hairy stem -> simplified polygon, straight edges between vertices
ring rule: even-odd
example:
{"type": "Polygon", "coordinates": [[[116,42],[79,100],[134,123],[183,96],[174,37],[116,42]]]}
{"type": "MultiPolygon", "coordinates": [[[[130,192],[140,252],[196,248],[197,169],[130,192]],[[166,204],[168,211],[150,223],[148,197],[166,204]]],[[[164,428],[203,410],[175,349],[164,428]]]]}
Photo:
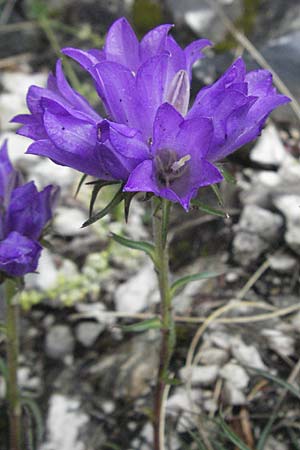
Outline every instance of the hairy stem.
{"type": "Polygon", "coordinates": [[[18,306],[16,302],[16,284],[11,280],[6,280],[5,283],[6,311],[6,328],[7,350],[7,366],[8,370],[7,389],[7,395],[9,416],[10,444],[10,450],[21,450],[21,425],[20,421],[21,411],[20,400],[17,379],[18,349],[19,345],[18,338],[18,306]]]}
{"type": "Polygon", "coordinates": [[[161,200],[161,210],[157,206],[157,198],[153,202],[153,228],[154,240],[156,251],[156,268],[159,286],[160,294],[161,334],[161,342],[159,360],[159,365],[154,400],[154,416],[153,420],[154,426],[154,450],[164,450],[164,438],[163,434],[164,426],[162,416],[163,395],[167,384],[170,360],[172,356],[175,342],[175,330],[172,312],[172,301],[169,280],[169,258],[167,240],[168,225],[170,208],[170,203],[164,199],[161,200]]]}

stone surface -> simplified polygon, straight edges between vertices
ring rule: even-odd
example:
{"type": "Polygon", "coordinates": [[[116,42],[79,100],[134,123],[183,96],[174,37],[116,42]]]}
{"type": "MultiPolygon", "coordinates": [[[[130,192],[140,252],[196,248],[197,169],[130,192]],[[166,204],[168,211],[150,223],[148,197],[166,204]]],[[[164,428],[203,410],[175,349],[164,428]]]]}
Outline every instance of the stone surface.
{"type": "Polygon", "coordinates": [[[237,364],[233,362],[228,362],[220,371],[220,376],[226,380],[236,388],[241,390],[246,388],[248,385],[250,379],[245,369],[237,364]]]}
{"type": "Polygon", "coordinates": [[[200,385],[201,386],[209,386],[213,385],[218,375],[219,371],[219,367],[215,364],[216,365],[203,366],[185,367],[180,370],[180,378],[186,383],[190,382],[192,386],[200,385]]]}
{"type": "Polygon", "coordinates": [[[233,242],[233,250],[235,260],[244,266],[246,266],[252,263],[272,244],[279,241],[281,236],[281,232],[283,225],[283,220],[280,215],[267,210],[253,204],[250,204],[245,206],[240,218],[237,228],[237,233],[233,242]]]}
{"type": "Polygon", "coordinates": [[[284,254],[277,254],[270,256],[269,260],[271,269],[272,269],[277,272],[283,274],[292,274],[297,265],[297,261],[295,257],[290,254],[286,253],[282,253],[284,254]]]}
{"type": "Polygon", "coordinates": [[[79,323],[76,327],[75,331],[77,340],[81,344],[85,347],[89,347],[93,345],[99,336],[104,330],[105,329],[105,325],[100,323],[88,321],[84,321],[79,323]]]}
{"type": "Polygon", "coordinates": [[[295,350],[295,341],[293,337],[283,333],[281,330],[275,329],[264,329],[261,333],[267,341],[270,348],[281,355],[286,356],[290,356],[294,354],[295,350]]]}
{"type": "Polygon", "coordinates": [[[265,370],[267,370],[266,366],[263,362],[259,352],[254,345],[246,345],[239,337],[235,336],[230,339],[231,347],[231,351],[233,355],[240,364],[254,368],[265,370]]]}
{"type": "Polygon", "coordinates": [[[48,357],[55,359],[63,360],[66,356],[72,354],[74,347],[74,339],[69,326],[65,325],[55,325],[51,327],[46,336],[45,346],[45,350],[48,357]]]}
{"type": "Polygon", "coordinates": [[[117,311],[124,311],[133,313],[142,311],[150,306],[153,302],[153,294],[157,289],[157,283],[155,274],[153,268],[153,266],[147,263],[139,272],[117,288],[114,296],[115,306],[117,311]]]}
{"type": "Polygon", "coordinates": [[[26,275],[26,287],[30,289],[34,289],[45,290],[53,288],[57,284],[58,271],[54,261],[53,256],[49,250],[44,249],[38,263],[37,273],[34,273],[26,275]]]}
{"type": "Polygon", "coordinates": [[[261,136],[255,145],[250,154],[250,158],[254,161],[263,164],[268,164],[273,165],[280,166],[283,161],[288,155],[288,154],[284,146],[275,126],[273,124],[269,124],[263,131],[261,136]]]}
{"type": "Polygon", "coordinates": [[[241,405],[246,404],[247,401],[245,396],[243,392],[239,389],[232,383],[230,381],[226,381],[224,385],[223,393],[226,403],[233,406],[237,406],[241,405]]]}
{"type": "Polygon", "coordinates": [[[53,223],[53,227],[56,232],[62,236],[71,237],[82,234],[88,233],[87,228],[81,228],[82,224],[87,220],[88,214],[76,208],[72,208],[61,206],[56,208],[56,212],[53,223]]]}
{"type": "Polygon", "coordinates": [[[300,195],[285,195],[277,197],[274,203],[278,209],[284,216],[286,220],[286,226],[287,228],[285,232],[285,242],[289,245],[291,249],[300,255],[300,195]]]}
{"type": "Polygon", "coordinates": [[[46,441],[41,445],[40,450],[85,450],[86,446],[82,438],[82,432],[89,420],[88,416],[82,411],[82,407],[77,399],[64,396],[60,394],[55,394],[50,398],[49,411],[47,421],[47,434],[46,441]]]}

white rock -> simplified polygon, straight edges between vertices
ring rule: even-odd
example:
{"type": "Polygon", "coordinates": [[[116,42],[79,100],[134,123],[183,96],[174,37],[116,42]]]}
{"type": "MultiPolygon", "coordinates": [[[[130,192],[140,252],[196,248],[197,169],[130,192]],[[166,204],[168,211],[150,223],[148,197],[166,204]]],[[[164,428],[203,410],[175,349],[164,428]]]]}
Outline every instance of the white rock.
{"type": "Polygon", "coordinates": [[[252,233],[257,235],[263,240],[268,242],[272,242],[279,238],[281,229],[283,225],[283,220],[281,216],[272,212],[255,205],[246,205],[243,211],[238,225],[238,229],[248,233],[252,233]]]}
{"type": "Polygon", "coordinates": [[[300,255],[300,195],[285,195],[277,197],[274,201],[275,205],[282,213],[285,216],[286,220],[287,229],[285,233],[285,240],[292,250],[293,250],[300,255]]]}
{"type": "Polygon", "coordinates": [[[85,321],[84,322],[80,322],[76,327],[75,333],[76,333],[77,340],[85,347],[89,347],[93,345],[100,334],[104,331],[105,327],[105,325],[97,322],[93,322],[85,321]]]}
{"type": "Polygon", "coordinates": [[[33,169],[33,167],[41,161],[41,158],[35,155],[26,155],[25,153],[27,149],[32,141],[28,138],[18,135],[13,132],[6,132],[1,134],[1,144],[6,138],[8,142],[8,151],[10,159],[14,166],[27,172],[33,169]]]}
{"type": "Polygon", "coordinates": [[[170,398],[167,400],[166,409],[167,415],[177,418],[179,417],[177,428],[178,432],[184,432],[193,428],[195,422],[196,416],[193,412],[194,408],[199,407],[199,403],[202,401],[201,395],[201,391],[198,389],[193,389],[190,391],[183,387],[178,387],[170,398]]]}
{"type": "Polygon", "coordinates": [[[234,386],[231,382],[227,381],[226,381],[224,385],[224,398],[226,402],[227,403],[233,406],[236,406],[246,404],[247,402],[246,398],[243,392],[239,389],[234,386]]]}
{"type": "Polygon", "coordinates": [[[70,237],[82,234],[86,234],[88,232],[86,228],[81,228],[82,224],[87,220],[87,214],[80,210],[75,208],[64,207],[60,207],[56,208],[55,215],[53,223],[53,227],[56,232],[60,235],[70,237]]]}
{"type": "Polygon", "coordinates": [[[26,287],[30,289],[34,289],[45,290],[51,289],[56,286],[58,275],[58,271],[54,262],[53,257],[50,251],[46,249],[44,249],[39,260],[37,271],[38,272],[26,275],[26,287]]]}
{"type": "Polygon", "coordinates": [[[200,362],[205,365],[216,365],[220,366],[224,364],[228,360],[229,356],[227,351],[223,349],[217,348],[208,348],[201,351],[200,362]]]}
{"type": "Polygon", "coordinates": [[[58,394],[54,394],[50,399],[49,411],[47,421],[47,435],[46,442],[41,445],[40,450],[86,450],[86,445],[81,439],[82,430],[88,422],[88,416],[81,411],[79,402],[77,399],[71,398],[58,394]]]}
{"type": "Polygon", "coordinates": [[[268,344],[271,349],[284,356],[290,356],[294,354],[295,348],[295,340],[291,336],[285,335],[282,331],[273,329],[265,329],[260,332],[267,340],[268,344]]]}
{"type": "Polygon", "coordinates": [[[291,274],[295,268],[297,264],[297,262],[296,258],[291,255],[286,253],[281,253],[283,254],[276,254],[269,257],[270,267],[270,268],[279,273],[287,273],[291,274]]]}
{"type": "Polygon", "coordinates": [[[180,370],[180,378],[186,383],[191,382],[192,386],[200,385],[201,386],[208,386],[213,385],[218,375],[219,371],[219,367],[216,365],[212,365],[208,366],[204,366],[184,367],[180,370]]]}
{"type": "Polygon", "coordinates": [[[228,362],[220,371],[220,374],[222,378],[223,378],[233,385],[235,388],[239,389],[243,389],[247,387],[250,379],[245,369],[237,364],[232,362],[228,362]]]}
{"type": "Polygon", "coordinates": [[[46,336],[45,346],[45,350],[48,357],[55,359],[63,359],[68,355],[72,354],[74,347],[74,339],[70,329],[67,325],[55,325],[51,327],[46,336]]]}
{"type": "Polygon", "coordinates": [[[117,311],[124,311],[133,313],[142,311],[149,306],[153,292],[157,290],[157,283],[154,271],[152,265],[146,264],[137,274],[118,287],[115,293],[114,300],[117,311]]]}
{"type": "Polygon", "coordinates": [[[258,351],[253,345],[246,345],[240,338],[236,337],[231,337],[231,351],[233,355],[240,364],[254,368],[265,370],[267,369],[266,365],[264,364],[258,351]]]}
{"type": "Polygon", "coordinates": [[[264,164],[271,164],[279,166],[288,155],[288,154],[274,125],[270,123],[264,130],[261,136],[252,150],[250,154],[250,157],[253,161],[264,164]]]}
{"type": "Polygon", "coordinates": [[[267,441],[264,448],[266,450],[288,450],[288,448],[286,444],[277,440],[272,436],[270,436],[267,440],[267,441]]]}
{"type": "Polygon", "coordinates": [[[70,188],[75,182],[78,177],[75,171],[68,167],[58,165],[47,159],[38,160],[38,164],[35,165],[30,172],[30,176],[36,183],[39,188],[42,188],[49,184],[54,184],[59,186],[63,190],[70,188]]]}

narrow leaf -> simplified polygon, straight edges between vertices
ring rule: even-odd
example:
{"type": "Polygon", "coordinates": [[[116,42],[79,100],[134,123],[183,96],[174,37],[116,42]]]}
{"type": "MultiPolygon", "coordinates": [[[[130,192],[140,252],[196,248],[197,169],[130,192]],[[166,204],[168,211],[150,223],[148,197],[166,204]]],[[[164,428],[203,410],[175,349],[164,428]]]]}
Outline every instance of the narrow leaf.
{"type": "Polygon", "coordinates": [[[211,189],[212,189],[220,205],[220,206],[224,206],[224,204],[222,196],[219,188],[217,184],[213,184],[212,186],[211,184],[211,189]]]}
{"type": "Polygon", "coordinates": [[[37,443],[41,443],[43,435],[44,430],[42,414],[37,403],[32,399],[28,397],[22,397],[21,400],[21,404],[25,407],[27,407],[34,421],[36,428],[36,433],[37,443]]]}
{"type": "Polygon", "coordinates": [[[182,287],[189,283],[189,282],[196,281],[203,279],[215,278],[216,277],[221,275],[223,273],[217,272],[201,272],[203,273],[194,274],[185,276],[175,281],[171,286],[171,295],[174,296],[177,291],[182,287]]]}
{"type": "Polygon", "coordinates": [[[126,332],[140,332],[145,331],[151,329],[160,329],[162,325],[160,319],[155,317],[156,318],[153,318],[138,322],[131,325],[125,326],[122,327],[122,330],[126,332]]]}
{"type": "Polygon", "coordinates": [[[116,235],[118,234],[111,233],[111,236],[113,240],[126,247],[133,249],[142,251],[146,253],[152,260],[153,261],[155,261],[155,248],[153,244],[143,241],[138,241],[132,240],[122,236],[116,235]]]}
{"type": "Polygon", "coordinates": [[[222,429],[224,435],[234,444],[241,450],[250,450],[248,446],[237,436],[225,422],[222,418],[219,418],[217,422],[218,422],[222,429]]]}
{"type": "Polygon", "coordinates": [[[271,374],[266,371],[259,369],[247,366],[245,366],[248,370],[253,371],[259,375],[260,375],[276,383],[291,393],[299,399],[300,399],[300,390],[288,382],[276,376],[271,374]]]}
{"type": "Polygon", "coordinates": [[[218,167],[226,182],[230,184],[236,184],[237,182],[237,181],[233,175],[223,167],[219,167],[221,166],[218,167]]]}
{"type": "Polygon", "coordinates": [[[93,189],[90,202],[89,211],[89,217],[92,217],[94,205],[100,191],[103,187],[108,186],[113,184],[117,184],[115,182],[103,180],[99,181],[99,180],[96,182],[92,184],[94,185],[93,189]]]}
{"type": "Polygon", "coordinates": [[[193,206],[209,214],[224,218],[228,217],[227,213],[226,213],[223,211],[210,206],[203,203],[196,199],[195,199],[191,202],[193,206]]]}
{"type": "Polygon", "coordinates": [[[111,201],[106,207],[89,218],[82,226],[82,228],[84,228],[94,223],[99,220],[105,216],[117,205],[122,201],[124,197],[123,194],[122,189],[122,185],[119,190],[115,195],[111,201]]]}
{"type": "Polygon", "coordinates": [[[127,223],[129,214],[129,211],[131,203],[132,200],[137,193],[138,192],[127,192],[125,193],[124,194],[124,214],[126,223],[127,223]]]}
{"type": "Polygon", "coordinates": [[[75,199],[79,193],[82,186],[88,175],[84,174],[81,178],[77,187],[75,194],[75,199]]]}

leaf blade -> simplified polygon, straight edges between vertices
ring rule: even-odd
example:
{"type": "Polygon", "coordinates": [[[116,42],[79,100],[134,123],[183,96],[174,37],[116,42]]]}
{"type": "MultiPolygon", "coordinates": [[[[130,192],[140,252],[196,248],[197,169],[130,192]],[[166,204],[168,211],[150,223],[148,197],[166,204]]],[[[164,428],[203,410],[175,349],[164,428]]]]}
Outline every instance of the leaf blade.
{"type": "Polygon", "coordinates": [[[132,240],[114,233],[111,233],[111,236],[114,241],[128,248],[145,252],[151,259],[154,263],[155,261],[155,249],[154,245],[148,242],[144,241],[138,241],[132,240]]]}
{"type": "Polygon", "coordinates": [[[171,291],[171,295],[174,296],[177,291],[182,287],[184,286],[190,282],[196,281],[204,279],[214,278],[223,274],[220,272],[201,272],[201,273],[189,275],[184,276],[173,282],[170,289],[171,291]]]}

